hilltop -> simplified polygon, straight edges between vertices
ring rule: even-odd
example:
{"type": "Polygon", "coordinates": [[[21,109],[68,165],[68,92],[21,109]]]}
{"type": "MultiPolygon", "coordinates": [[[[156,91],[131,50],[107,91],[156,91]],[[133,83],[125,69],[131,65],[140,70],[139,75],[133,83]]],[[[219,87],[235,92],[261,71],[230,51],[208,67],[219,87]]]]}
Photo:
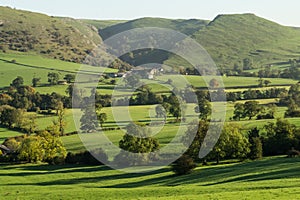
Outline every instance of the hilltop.
{"type": "MultiPolygon", "coordinates": [[[[242,65],[243,59],[248,58],[252,61],[255,68],[261,67],[262,65],[286,61],[290,59],[298,59],[300,56],[300,47],[297,45],[300,41],[300,30],[293,27],[287,27],[265,19],[252,14],[233,14],[231,15],[218,15],[215,19],[211,21],[193,19],[189,20],[174,20],[159,18],[144,18],[128,21],[124,23],[118,23],[109,27],[99,30],[100,36],[104,39],[121,32],[135,28],[148,27],[158,27],[169,28],[183,33],[189,35],[197,41],[208,51],[219,67],[232,69],[235,64],[242,65]]],[[[132,63],[141,64],[143,59],[148,61],[152,59],[155,62],[161,62],[173,66],[185,66],[189,65],[182,60],[165,52],[157,51],[147,52],[141,53],[141,51],[135,53],[132,63]]],[[[125,61],[129,62],[128,57],[123,57],[125,61]]]]}
{"type": "Polygon", "coordinates": [[[98,31],[103,39],[105,39],[111,36],[121,32],[136,28],[149,27],[154,27],[167,28],[175,30],[181,32],[185,34],[190,35],[206,26],[206,25],[210,22],[206,20],[192,19],[186,20],[180,19],[176,20],[160,18],[155,18],[145,17],[147,18],[143,18],[129,21],[124,23],[120,23],[103,29],[103,30],[98,31]]]}
{"type": "Polygon", "coordinates": [[[253,14],[240,14],[238,15],[220,15],[218,16],[204,28],[194,33],[192,37],[196,39],[200,44],[204,46],[218,64],[228,68],[233,67],[234,63],[240,63],[245,58],[249,58],[253,60],[256,65],[282,61],[293,58],[299,58],[300,54],[300,49],[299,45],[300,39],[300,30],[290,27],[286,27],[265,19],[259,17],[253,14]]]}
{"type": "MultiPolygon", "coordinates": [[[[168,28],[181,32],[190,36],[200,43],[209,53],[220,68],[227,69],[233,69],[235,64],[241,66],[244,59],[248,59],[253,62],[253,68],[259,68],[267,64],[285,62],[291,59],[299,59],[300,55],[300,29],[296,28],[283,26],[274,22],[264,19],[253,14],[242,14],[220,15],[211,21],[196,19],[175,19],[153,18],[148,17],[128,21],[124,20],[94,20],[53,17],[42,14],[19,10],[12,9],[7,7],[0,7],[0,50],[7,52],[13,51],[32,52],[51,58],[81,63],[91,51],[104,40],[115,34],[128,30],[136,28],[149,27],[155,27],[168,28]]],[[[135,51],[130,55],[126,55],[121,58],[124,61],[136,66],[146,62],[157,63],[163,63],[174,67],[185,66],[189,66],[185,61],[169,53],[157,50],[148,50],[135,51]]],[[[109,60],[104,48],[100,54],[103,59],[109,60]]]]}

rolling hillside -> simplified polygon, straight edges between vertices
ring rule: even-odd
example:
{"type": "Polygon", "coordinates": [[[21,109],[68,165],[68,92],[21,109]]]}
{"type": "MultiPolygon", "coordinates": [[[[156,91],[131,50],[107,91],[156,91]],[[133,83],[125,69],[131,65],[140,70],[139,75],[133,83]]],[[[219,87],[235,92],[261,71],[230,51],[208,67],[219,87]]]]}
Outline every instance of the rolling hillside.
{"type": "Polygon", "coordinates": [[[244,14],[242,15],[220,15],[207,26],[203,29],[195,33],[193,37],[206,48],[218,64],[223,64],[229,67],[233,66],[234,62],[239,63],[245,58],[251,58],[257,65],[282,61],[293,58],[299,58],[300,54],[300,46],[298,45],[300,41],[300,30],[283,26],[256,16],[252,14],[244,14]]]}
{"type": "Polygon", "coordinates": [[[142,18],[118,24],[106,28],[102,30],[100,30],[100,34],[103,39],[105,39],[111,36],[121,32],[135,28],[152,27],[168,28],[171,29],[181,32],[188,35],[192,35],[192,34],[206,26],[209,22],[205,20],[192,19],[188,20],[175,20],[160,18],[142,18]]]}
{"type": "Polygon", "coordinates": [[[101,37],[98,34],[97,29],[91,26],[72,19],[60,18],[55,18],[42,14],[19,10],[12,9],[7,7],[0,7],[0,49],[7,52],[11,50],[15,51],[28,52],[32,51],[52,58],[74,62],[80,62],[84,59],[88,52],[92,50],[98,44],[102,41],[101,37]]]}
{"type": "MultiPolygon", "coordinates": [[[[253,61],[253,68],[260,68],[262,65],[288,61],[290,59],[299,59],[300,55],[300,29],[290,27],[286,27],[251,14],[225,15],[219,15],[211,22],[204,20],[193,19],[187,20],[175,20],[159,18],[143,18],[129,21],[115,20],[79,20],[68,18],[52,17],[37,13],[12,9],[7,7],[0,7],[0,50],[7,52],[11,51],[32,52],[48,57],[73,62],[82,62],[89,52],[95,48],[97,44],[111,36],[118,33],[135,28],[148,27],[160,27],[172,29],[186,34],[194,38],[208,51],[219,67],[223,68],[232,69],[236,63],[241,67],[243,59],[248,58],[253,61]]],[[[175,67],[188,65],[185,61],[171,54],[157,50],[148,50],[133,51],[133,55],[126,55],[122,57],[122,60],[134,65],[139,65],[145,63],[163,63],[175,67]]],[[[100,53],[103,60],[110,60],[109,56],[105,55],[105,48],[100,53]]]]}
{"type": "MultiPolygon", "coordinates": [[[[236,14],[232,15],[220,15],[210,22],[203,20],[172,20],[157,18],[144,18],[117,24],[103,29],[99,31],[100,35],[105,39],[117,33],[135,28],[148,27],[159,27],[168,28],[190,35],[195,39],[208,51],[219,67],[226,68],[233,68],[234,64],[242,65],[242,60],[249,57],[253,62],[253,67],[261,67],[261,65],[280,62],[300,57],[300,46],[298,45],[300,41],[300,30],[292,27],[286,27],[265,19],[259,17],[253,14],[236,14]]],[[[153,52],[146,51],[146,53],[136,52],[132,63],[141,64],[142,57],[147,61],[152,59],[155,62],[161,62],[173,66],[186,66],[187,63],[175,56],[170,55],[163,52],[151,51],[153,52]]],[[[125,61],[129,62],[128,57],[123,57],[125,61]]]]}

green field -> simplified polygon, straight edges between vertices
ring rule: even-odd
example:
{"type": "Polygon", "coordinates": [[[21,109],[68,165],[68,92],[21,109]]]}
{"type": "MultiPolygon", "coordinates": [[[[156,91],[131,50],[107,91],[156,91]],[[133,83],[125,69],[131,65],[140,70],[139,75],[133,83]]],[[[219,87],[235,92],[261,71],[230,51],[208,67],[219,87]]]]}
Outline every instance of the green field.
{"type": "MultiPolygon", "coordinates": [[[[59,79],[63,80],[66,74],[87,74],[95,76],[87,81],[87,86],[92,86],[94,77],[100,73],[108,73],[101,77],[96,89],[101,95],[114,94],[112,101],[131,95],[130,90],[123,87],[117,93],[115,87],[124,80],[110,75],[124,70],[124,62],[118,59],[116,63],[112,63],[114,68],[96,67],[81,64],[89,54],[97,59],[88,62],[92,65],[104,66],[113,60],[108,52],[115,52],[109,47],[99,45],[106,39],[117,33],[135,28],[154,27],[168,28],[188,35],[205,48],[222,73],[230,74],[239,73],[236,68],[253,74],[270,65],[272,70],[281,70],[280,78],[286,68],[291,67],[287,60],[300,58],[300,29],[280,25],[252,14],[220,15],[211,21],[198,19],[169,19],[148,17],[132,20],[104,20],[74,19],[66,17],[55,17],[0,6],[0,94],[6,91],[14,79],[18,76],[24,77],[24,85],[32,85],[32,78],[41,78],[41,83],[33,89],[42,94],[49,94],[55,92],[65,96],[68,85],[49,85],[47,76],[49,72],[59,73],[59,79]],[[97,53],[91,51],[99,46],[97,53]]],[[[219,151],[214,159],[207,157],[208,165],[204,166],[197,159],[197,167],[191,174],[178,176],[171,170],[171,166],[166,166],[160,170],[146,173],[127,173],[104,166],[74,165],[67,164],[57,165],[42,163],[29,164],[13,162],[8,163],[5,157],[0,156],[0,200],[59,199],[65,200],[98,199],[112,200],[119,199],[137,199],[154,200],[158,199],[195,200],[203,199],[216,200],[247,200],[258,199],[289,200],[300,199],[300,157],[290,158],[284,155],[288,149],[279,153],[269,155],[283,155],[274,157],[266,157],[256,160],[227,160],[231,155],[222,156],[219,151]],[[215,163],[220,157],[221,163],[215,163]]],[[[76,118],[80,116],[80,109],[66,109],[64,119],[66,123],[65,134],[61,139],[68,153],[85,152],[87,142],[89,149],[100,147],[107,153],[109,163],[115,158],[109,153],[119,153],[119,149],[111,147],[119,145],[126,131],[126,126],[131,122],[147,126],[151,132],[151,136],[159,141],[160,153],[173,154],[181,150],[182,140],[178,133],[189,133],[189,123],[198,117],[194,112],[196,105],[189,103],[186,107],[184,120],[180,123],[170,113],[166,118],[166,122],[161,118],[156,117],[155,105],[103,107],[101,113],[107,113],[107,119],[102,126],[104,132],[82,133],[76,126],[76,118]],[[172,141],[171,148],[166,152],[162,149],[172,141]],[[103,135],[109,139],[109,144],[103,139],[103,135]]],[[[154,48],[136,50],[119,58],[136,66],[147,63],[161,63],[172,68],[157,76],[153,80],[141,79],[155,94],[169,95],[175,87],[186,96],[187,85],[200,90],[206,89],[213,76],[180,75],[174,74],[180,69],[183,74],[190,65],[186,60],[169,52],[158,51],[154,48]]],[[[251,152],[244,156],[248,158],[254,154],[259,154],[259,147],[263,152],[258,156],[267,155],[266,150],[270,142],[263,138],[266,134],[265,125],[284,117],[287,107],[276,107],[275,119],[252,120],[244,119],[233,121],[235,103],[245,103],[246,101],[214,102],[213,112],[217,115],[211,120],[217,123],[223,111],[222,106],[226,107],[225,125],[234,127],[238,125],[241,130],[233,129],[234,134],[243,139],[242,135],[235,133],[239,131],[247,137],[250,129],[258,127],[261,138],[254,140],[258,136],[249,136],[249,145],[251,152]]],[[[268,87],[259,87],[259,77],[250,77],[228,76],[224,75],[219,83],[220,88],[224,85],[225,92],[241,92],[249,90],[269,90],[273,88],[283,88],[287,90],[300,80],[277,78],[263,78],[270,81],[268,87]]],[[[46,138],[34,137],[22,143],[16,153],[22,156],[22,151],[29,155],[33,151],[25,145],[34,144],[34,148],[45,154],[43,162],[58,158],[56,139],[40,135],[46,138]],[[47,156],[48,152],[53,151],[53,157],[47,156]],[[43,142],[37,145],[39,138],[43,142]]],[[[59,119],[54,113],[36,112],[37,130],[45,130],[59,119]]],[[[18,108],[35,97],[20,93],[11,100],[2,94],[0,104],[12,104],[18,108]]],[[[0,114],[2,124],[9,125],[13,117],[19,121],[15,124],[28,123],[25,119],[17,116],[20,112],[11,116],[8,108],[2,107],[0,114]]],[[[8,138],[23,135],[22,133],[0,126],[0,145],[8,138]]],[[[137,41],[140,48],[147,44],[129,36],[123,38],[128,44],[117,43],[120,49],[125,50],[137,41]]],[[[42,104],[34,104],[27,107],[43,107],[45,102],[60,108],[59,99],[44,98],[42,104]]],[[[278,103],[280,98],[257,100],[261,106],[278,103]]],[[[285,119],[300,129],[300,117],[285,119]]],[[[299,141],[296,134],[291,138],[287,141],[297,148],[299,141]]],[[[160,42],[154,35],[150,37],[149,45],[160,42]]],[[[226,151],[234,151],[236,146],[244,146],[241,142],[232,147],[226,147],[226,151]]],[[[133,141],[145,149],[151,143],[144,144],[138,140],[133,141]]],[[[273,147],[284,146],[275,140],[273,147]]],[[[77,154],[74,163],[83,161],[77,154]]],[[[82,103],[88,104],[90,99],[86,98],[82,103]]],[[[206,58],[200,66],[206,66],[206,58]]],[[[211,74],[210,69],[202,73],[211,74]]],[[[210,143],[202,142],[203,147],[210,143]]],[[[27,112],[25,118],[33,113],[27,112]]],[[[222,150],[217,146],[214,151],[222,150]]],[[[176,48],[182,43],[176,42],[176,48]]],[[[237,154],[231,158],[240,158],[237,154]]],[[[66,159],[64,163],[73,163],[66,159]]],[[[298,153],[290,150],[289,154],[298,153]]],[[[64,104],[71,102],[66,99],[64,104]]],[[[172,106],[176,105],[171,99],[172,106]]],[[[80,89],[79,93],[86,93],[80,89]]],[[[90,114],[87,108],[86,115],[90,114]]]]}
{"type": "Polygon", "coordinates": [[[299,170],[300,158],[291,159],[282,157],[273,157],[257,161],[196,168],[194,174],[175,177],[168,167],[155,172],[144,174],[127,174],[101,166],[79,166],[73,165],[59,166],[37,165],[4,165],[0,166],[0,174],[1,178],[0,189],[0,196],[4,199],[68,199],[175,199],[229,199],[288,199],[300,199],[300,172],[299,170]]]}

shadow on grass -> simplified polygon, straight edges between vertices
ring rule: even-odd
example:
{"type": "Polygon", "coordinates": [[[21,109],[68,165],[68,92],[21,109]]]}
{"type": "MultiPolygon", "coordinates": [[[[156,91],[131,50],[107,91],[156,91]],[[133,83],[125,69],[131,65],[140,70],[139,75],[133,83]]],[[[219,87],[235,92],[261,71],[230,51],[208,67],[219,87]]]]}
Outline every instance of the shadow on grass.
{"type": "MultiPolygon", "coordinates": [[[[66,172],[64,171],[59,173],[81,172],[88,172],[86,173],[94,172],[98,172],[102,170],[110,170],[115,171],[116,174],[108,175],[104,173],[103,172],[103,176],[85,177],[81,178],[69,179],[63,179],[44,182],[34,183],[7,184],[10,185],[30,185],[43,186],[64,185],[82,184],[87,183],[98,182],[112,180],[124,180],[132,178],[140,178],[150,176],[156,174],[167,172],[170,170],[166,169],[162,169],[154,172],[152,172],[141,174],[133,174],[118,172],[114,170],[107,167],[102,167],[102,169],[97,168],[93,168],[90,170],[80,170],[76,169],[70,170],[66,172]]],[[[57,174],[57,172],[53,172],[53,173],[50,172],[49,174],[57,174]]],[[[31,175],[35,175],[39,174],[37,171],[37,174],[28,174],[31,175]]],[[[18,176],[22,176],[21,172],[18,176]]],[[[10,176],[12,176],[9,174],[5,174],[10,176]]],[[[1,173],[0,176],[2,175],[1,173]]]]}
{"type": "Polygon", "coordinates": [[[175,186],[187,184],[198,184],[204,186],[215,185],[227,183],[246,181],[258,181],[275,179],[290,178],[295,177],[300,178],[300,158],[289,159],[287,158],[272,158],[268,159],[254,162],[250,162],[220,166],[209,167],[197,169],[194,173],[188,175],[182,176],[167,175],[163,177],[156,178],[144,180],[132,183],[126,183],[109,186],[109,188],[132,188],[144,186],[149,185],[154,185],[158,184],[166,186],[175,186]]]}
{"type": "Polygon", "coordinates": [[[22,177],[26,176],[39,175],[57,174],[76,173],[88,173],[95,172],[112,170],[112,169],[106,166],[96,166],[76,165],[32,165],[28,166],[16,167],[18,165],[4,165],[6,166],[1,166],[1,168],[0,169],[5,170],[16,169],[24,171],[28,171],[29,172],[11,173],[0,173],[0,177],[3,176],[16,176],[14,177],[22,176],[22,177]]]}
{"type": "MultiPolygon", "coordinates": [[[[28,183],[28,185],[46,186],[59,185],[66,185],[90,183],[101,183],[101,186],[95,188],[134,188],[148,186],[150,185],[175,186],[190,184],[195,184],[201,186],[209,186],[230,183],[250,182],[255,181],[271,180],[286,178],[300,178],[300,158],[289,158],[275,157],[257,161],[231,164],[220,166],[214,166],[199,168],[192,174],[181,176],[176,176],[170,173],[169,167],[152,172],[143,174],[128,174],[116,171],[104,166],[99,166],[91,167],[75,165],[69,166],[22,166],[20,170],[29,170],[30,172],[8,174],[6,173],[0,174],[0,176],[24,176],[50,174],[54,175],[59,174],[80,172],[88,174],[82,174],[82,177],[73,178],[71,175],[68,179],[59,179],[58,175],[55,180],[33,183],[28,183]],[[105,185],[105,181],[108,181],[113,180],[117,182],[117,184],[109,185],[105,185]],[[104,172],[92,175],[93,172],[100,172],[104,172]]],[[[25,185],[21,183],[19,184],[11,184],[14,185],[25,185]]]]}

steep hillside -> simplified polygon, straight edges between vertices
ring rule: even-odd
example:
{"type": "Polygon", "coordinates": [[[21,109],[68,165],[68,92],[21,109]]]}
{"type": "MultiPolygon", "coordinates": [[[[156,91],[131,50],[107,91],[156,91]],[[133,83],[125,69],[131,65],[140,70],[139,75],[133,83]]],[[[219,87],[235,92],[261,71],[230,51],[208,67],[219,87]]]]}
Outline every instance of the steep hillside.
{"type": "MultiPolygon", "coordinates": [[[[192,37],[196,39],[210,54],[215,61],[220,67],[229,68],[233,68],[235,63],[242,65],[242,60],[249,57],[253,62],[255,67],[259,67],[264,64],[277,62],[300,57],[300,33],[299,29],[283,26],[251,14],[243,14],[241,15],[220,15],[217,17],[204,28],[194,33],[192,37]]],[[[166,63],[171,65],[177,63],[185,64],[175,57],[171,57],[166,63]]]]}
{"type": "Polygon", "coordinates": [[[102,41],[96,29],[90,25],[85,24],[75,20],[64,18],[56,18],[41,14],[25,11],[12,9],[7,7],[0,7],[0,48],[4,51],[9,51],[9,50],[25,52],[30,51],[36,52],[39,54],[43,54],[49,57],[74,62],[81,62],[90,51],[98,44],[102,41]]]}
{"type": "Polygon", "coordinates": [[[190,35],[206,26],[209,22],[205,20],[201,20],[195,19],[186,20],[178,19],[180,20],[175,20],[160,18],[140,18],[142,19],[138,19],[119,24],[114,25],[106,28],[102,30],[100,30],[100,34],[103,39],[105,39],[111,36],[121,32],[135,28],[150,27],[156,27],[167,28],[175,30],[181,32],[185,34],[190,35]]]}

